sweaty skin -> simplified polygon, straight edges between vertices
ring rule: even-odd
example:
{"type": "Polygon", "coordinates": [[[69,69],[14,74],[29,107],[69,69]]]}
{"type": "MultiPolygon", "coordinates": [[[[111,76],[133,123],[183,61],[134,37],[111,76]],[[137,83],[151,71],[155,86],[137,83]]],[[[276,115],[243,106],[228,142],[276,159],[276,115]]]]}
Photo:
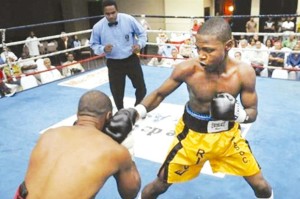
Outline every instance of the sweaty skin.
{"type": "Polygon", "coordinates": [[[133,198],[133,196],[128,196],[124,190],[129,190],[136,187],[135,182],[138,182],[139,175],[136,172],[134,163],[131,160],[128,150],[94,127],[87,125],[81,126],[80,123],[70,127],[61,127],[49,130],[42,135],[33,151],[31,156],[28,170],[25,178],[25,182],[29,193],[27,199],[36,199],[40,198],[49,199],[55,199],[59,198],[68,199],[85,199],[94,198],[105,182],[112,174],[118,181],[120,195],[124,196],[121,198],[133,198]]]}
{"type": "Polygon", "coordinates": [[[142,101],[142,104],[146,107],[148,112],[157,107],[163,99],[179,87],[182,83],[186,84],[189,95],[189,99],[188,104],[193,111],[198,113],[209,114],[210,104],[215,95],[220,92],[226,92],[236,97],[240,94],[241,102],[249,118],[246,122],[252,122],[256,120],[257,114],[257,95],[255,89],[255,72],[250,66],[244,63],[231,59],[226,55],[231,46],[233,41],[229,41],[225,44],[220,41],[214,36],[197,34],[196,39],[196,45],[198,50],[199,56],[180,63],[175,67],[170,77],[157,89],[142,101]]]}

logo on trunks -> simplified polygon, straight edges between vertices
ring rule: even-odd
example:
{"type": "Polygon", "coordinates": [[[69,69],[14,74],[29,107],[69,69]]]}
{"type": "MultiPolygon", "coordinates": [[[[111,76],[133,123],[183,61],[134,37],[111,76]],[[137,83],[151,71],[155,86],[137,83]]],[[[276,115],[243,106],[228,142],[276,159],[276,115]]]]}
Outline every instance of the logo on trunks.
{"type": "Polygon", "coordinates": [[[215,132],[225,131],[228,130],[229,123],[228,121],[224,121],[221,120],[217,121],[209,121],[207,127],[207,131],[210,132],[214,133],[215,132]]]}
{"type": "Polygon", "coordinates": [[[188,171],[189,167],[190,166],[185,165],[185,167],[184,165],[182,170],[179,170],[175,171],[176,174],[181,176],[182,175],[187,171],[188,171]]]}

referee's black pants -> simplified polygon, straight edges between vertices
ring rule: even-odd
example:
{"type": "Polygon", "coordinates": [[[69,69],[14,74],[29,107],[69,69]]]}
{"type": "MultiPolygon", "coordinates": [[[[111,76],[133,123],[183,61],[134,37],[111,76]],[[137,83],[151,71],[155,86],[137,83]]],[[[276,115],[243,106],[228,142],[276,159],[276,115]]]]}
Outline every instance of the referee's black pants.
{"type": "Polygon", "coordinates": [[[110,89],[116,106],[118,110],[124,108],[123,100],[124,96],[125,87],[126,79],[126,75],[131,81],[133,86],[136,90],[135,92],[136,100],[135,105],[139,104],[146,95],[146,87],[143,73],[139,58],[136,54],[133,54],[127,58],[123,59],[107,59],[107,63],[109,79],[110,89]]]}

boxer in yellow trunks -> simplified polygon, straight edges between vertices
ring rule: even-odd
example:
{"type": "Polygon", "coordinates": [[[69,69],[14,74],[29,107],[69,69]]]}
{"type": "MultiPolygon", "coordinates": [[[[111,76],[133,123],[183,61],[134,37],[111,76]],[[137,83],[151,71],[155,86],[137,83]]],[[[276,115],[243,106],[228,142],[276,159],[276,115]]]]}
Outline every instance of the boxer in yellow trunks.
{"type": "Polygon", "coordinates": [[[242,176],[251,187],[254,193],[257,198],[273,198],[273,192],[271,187],[264,177],[260,168],[253,155],[246,141],[240,135],[239,123],[250,123],[255,121],[257,117],[257,112],[258,98],[255,87],[256,79],[255,72],[251,66],[246,63],[232,59],[228,56],[228,52],[231,48],[233,43],[231,29],[227,21],[219,17],[215,17],[207,20],[195,36],[196,40],[195,44],[198,51],[198,57],[192,58],[178,64],[174,67],[172,73],[159,87],[144,98],[141,103],[134,107],[139,118],[145,118],[147,113],[158,107],[161,102],[181,85],[186,84],[189,97],[185,111],[183,115],[175,129],[176,135],[164,163],[159,170],[157,178],[152,182],[144,187],[141,196],[142,199],[154,199],[166,191],[173,183],[186,181],[196,177],[199,173],[205,161],[209,160],[213,170],[232,174],[242,176]],[[239,96],[239,100],[235,99],[239,96]]]}
{"type": "Polygon", "coordinates": [[[243,176],[250,176],[258,173],[260,169],[258,164],[253,156],[246,140],[241,135],[240,125],[236,122],[218,121],[211,121],[211,117],[207,115],[194,114],[186,104],[183,116],[179,121],[175,129],[175,137],[170,147],[170,150],[162,168],[166,168],[167,172],[165,172],[163,177],[166,182],[171,183],[182,182],[193,179],[198,176],[205,162],[209,160],[212,168],[213,172],[219,172],[243,176]],[[213,124],[215,129],[213,132],[208,132],[208,128],[213,128],[213,124]]]}

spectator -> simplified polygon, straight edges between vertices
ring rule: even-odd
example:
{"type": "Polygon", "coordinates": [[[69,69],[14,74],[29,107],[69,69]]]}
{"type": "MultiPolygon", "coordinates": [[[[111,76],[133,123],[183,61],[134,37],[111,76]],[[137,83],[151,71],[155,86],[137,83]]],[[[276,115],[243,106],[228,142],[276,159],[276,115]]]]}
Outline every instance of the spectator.
{"type": "Polygon", "coordinates": [[[164,58],[160,55],[158,53],[157,57],[155,57],[151,58],[151,59],[148,63],[147,65],[152,66],[156,66],[161,67],[165,66],[165,58],[164,58]]]}
{"type": "Polygon", "coordinates": [[[252,51],[248,50],[252,47],[250,47],[247,40],[246,39],[242,39],[242,41],[241,39],[238,45],[238,49],[235,48],[231,48],[228,53],[228,56],[232,58],[235,58],[235,52],[237,52],[237,51],[241,53],[241,61],[246,62],[248,64],[250,64],[250,60],[252,56],[252,51]]]}
{"type": "MultiPolygon", "coordinates": [[[[63,32],[61,33],[61,37],[57,42],[57,50],[60,51],[72,48],[73,47],[73,43],[66,34],[67,33],[63,32]]],[[[67,57],[68,53],[66,52],[67,53],[62,53],[58,55],[59,60],[60,64],[62,64],[67,61],[67,57]]]]}
{"type": "Polygon", "coordinates": [[[10,97],[14,95],[15,94],[17,89],[15,88],[17,87],[10,88],[5,84],[3,80],[4,80],[4,76],[2,70],[0,70],[0,98],[2,98],[6,96],[6,97],[10,97]]]}
{"type": "Polygon", "coordinates": [[[90,42],[91,46],[95,54],[106,54],[110,88],[118,111],[124,107],[123,99],[124,97],[126,77],[128,77],[131,81],[133,86],[136,90],[135,94],[136,98],[135,104],[139,104],[146,94],[146,88],[143,71],[140,62],[139,58],[137,55],[146,44],[147,38],[147,33],[141,24],[132,16],[124,13],[119,13],[116,2],[112,0],[104,0],[102,3],[103,13],[106,16],[93,26],[90,42]]]}
{"type": "Polygon", "coordinates": [[[19,187],[14,198],[19,199],[28,197],[31,198],[59,198],[63,199],[70,198],[74,199],[78,198],[82,199],[95,198],[98,193],[109,178],[114,177],[121,198],[128,199],[132,199],[136,197],[140,189],[141,183],[140,176],[136,167],[127,148],[118,143],[113,136],[109,136],[104,133],[105,126],[111,118],[112,110],[112,105],[109,97],[100,91],[92,90],[83,94],[79,101],[77,113],[77,123],[73,126],[66,126],[51,128],[41,135],[31,154],[27,172],[22,183],[19,187]]]}
{"type": "MultiPolygon", "coordinates": [[[[253,33],[257,32],[257,24],[254,20],[254,18],[250,18],[250,20],[246,22],[246,27],[245,25],[246,29],[246,33],[253,33]]],[[[250,35],[249,35],[248,38],[252,36],[250,35]]]]}
{"type": "Polygon", "coordinates": [[[166,43],[166,44],[159,45],[158,52],[158,54],[160,54],[164,57],[170,57],[168,58],[172,57],[172,53],[171,55],[172,50],[176,48],[176,46],[171,44],[168,43],[170,43],[169,40],[166,43]]]}
{"type": "Polygon", "coordinates": [[[166,33],[162,31],[164,30],[161,28],[159,29],[160,33],[159,31],[157,38],[156,36],[156,43],[159,44],[163,44],[167,42],[169,38],[168,37],[166,33]]]}
{"type": "Polygon", "coordinates": [[[281,33],[282,32],[283,32],[282,26],[283,22],[287,19],[285,17],[281,17],[277,22],[277,30],[276,28],[277,32],[281,33]]]}
{"type": "Polygon", "coordinates": [[[257,76],[260,76],[261,71],[265,68],[264,67],[268,65],[268,53],[265,51],[263,50],[266,48],[263,48],[261,43],[260,41],[256,41],[255,48],[257,50],[253,51],[252,50],[252,55],[250,59],[251,64],[254,68],[257,76]]]}
{"type": "Polygon", "coordinates": [[[40,52],[39,47],[43,45],[39,42],[37,37],[36,37],[34,32],[32,30],[29,35],[26,39],[26,41],[25,45],[28,49],[29,55],[30,57],[39,56],[40,54],[40,52]]]}
{"type": "Polygon", "coordinates": [[[295,32],[295,24],[291,19],[291,17],[287,17],[286,19],[282,24],[281,29],[282,27],[282,31],[284,34],[285,32],[287,36],[288,35],[295,32]]]}
{"type": "Polygon", "coordinates": [[[179,54],[185,58],[188,58],[195,57],[194,54],[194,48],[191,42],[191,39],[189,38],[187,39],[186,40],[185,38],[184,43],[181,44],[179,48],[179,54]]]}
{"type": "Polygon", "coordinates": [[[10,67],[8,63],[5,67],[4,65],[3,71],[7,79],[7,82],[10,84],[14,84],[18,86],[20,90],[21,87],[20,78],[22,74],[21,68],[18,63],[15,62],[17,61],[14,56],[8,56],[9,61],[11,66],[10,67]]]}
{"type": "Polygon", "coordinates": [[[297,38],[296,40],[295,35],[296,34],[292,33],[287,37],[289,38],[284,39],[282,43],[282,46],[285,47],[292,49],[294,49],[294,48],[297,43],[297,38]]]}
{"type": "Polygon", "coordinates": [[[272,49],[273,47],[273,41],[272,40],[268,38],[265,42],[265,47],[268,49],[272,49]]]}
{"type": "MultiPolygon", "coordinates": [[[[81,47],[82,45],[80,40],[79,40],[77,35],[74,35],[72,40],[73,42],[72,46],[75,48],[76,47],[81,47]]],[[[81,60],[81,49],[77,50],[75,50],[73,51],[74,57],[75,59],[80,60],[81,60]]]]}
{"type": "Polygon", "coordinates": [[[165,62],[165,66],[169,67],[173,67],[177,64],[183,61],[183,59],[184,61],[183,56],[180,55],[177,49],[178,48],[173,48],[171,52],[171,58],[166,59],[165,62]]]}
{"type": "Polygon", "coordinates": [[[192,31],[194,35],[198,32],[201,27],[201,26],[197,19],[194,19],[193,22],[192,31]]]}
{"type": "Polygon", "coordinates": [[[57,70],[55,66],[52,66],[51,60],[48,58],[44,58],[43,62],[44,64],[42,66],[38,67],[38,71],[42,72],[40,73],[41,83],[43,84],[47,83],[63,78],[63,77],[59,71],[57,70]]]}
{"type": "MultiPolygon", "coordinates": [[[[274,67],[283,67],[284,65],[284,61],[285,53],[283,52],[270,52],[269,58],[269,62],[268,65],[274,67]]],[[[276,41],[278,42],[275,42],[274,46],[274,50],[280,51],[282,49],[282,45],[280,41],[276,41]]],[[[268,69],[268,77],[272,77],[272,72],[273,74],[274,69],[268,69]]]]}
{"type": "Polygon", "coordinates": [[[83,72],[85,71],[81,64],[74,60],[74,56],[73,53],[68,53],[67,57],[67,61],[63,64],[65,67],[63,67],[62,72],[63,76],[68,76],[83,72]],[[69,66],[66,66],[67,65],[69,66]]]}
{"type": "MultiPolygon", "coordinates": [[[[264,30],[265,33],[274,33],[275,31],[275,21],[270,17],[269,16],[267,21],[265,21],[263,30],[264,30]]],[[[265,43],[267,39],[272,39],[272,36],[269,36],[265,35],[264,38],[264,43],[265,43]]]]}
{"type": "Polygon", "coordinates": [[[0,54],[2,55],[0,55],[3,62],[5,63],[7,62],[6,60],[6,56],[9,57],[10,57],[14,60],[18,60],[18,58],[15,54],[14,51],[13,53],[9,47],[4,47],[3,50],[5,50],[0,54]],[[7,52],[5,52],[6,49],[7,52]],[[7,56],[6,54],[7,53],[7,56]]]}
{"type": "Polygon", "coordinates": [[[22,56],[18,59],[19,63],[20,68],[21,66],[22,73],[27,74],[31,74],[36,72],[37,70],[37,65],[34,60],[30,59],[32,60],[25,60],[30,58],[29,54],[28,54],[25,52],[24,52],[20,55],[22,56]]]}
{"type": "Polygon", "coordinates": [[[250,37],[249,42],[249,46],[247,47],[252,48],[256,48],[256,41],[257,41],[254,37],[250,37]]]}
{"type": "MultiPolygon", "coordinates": [[[[286,63],[286,68],[291,69],[299,69],[300,67],[300,45],[298,44],[296,44],[293,50],[298,52],[293,52],[288,55],[286,63]]],[[[288,77],[289,75],[289,79],[294,79],[292,80],[299,79],[300,79],[300,71],[295,71],[289,70],[288,77]]]]}

